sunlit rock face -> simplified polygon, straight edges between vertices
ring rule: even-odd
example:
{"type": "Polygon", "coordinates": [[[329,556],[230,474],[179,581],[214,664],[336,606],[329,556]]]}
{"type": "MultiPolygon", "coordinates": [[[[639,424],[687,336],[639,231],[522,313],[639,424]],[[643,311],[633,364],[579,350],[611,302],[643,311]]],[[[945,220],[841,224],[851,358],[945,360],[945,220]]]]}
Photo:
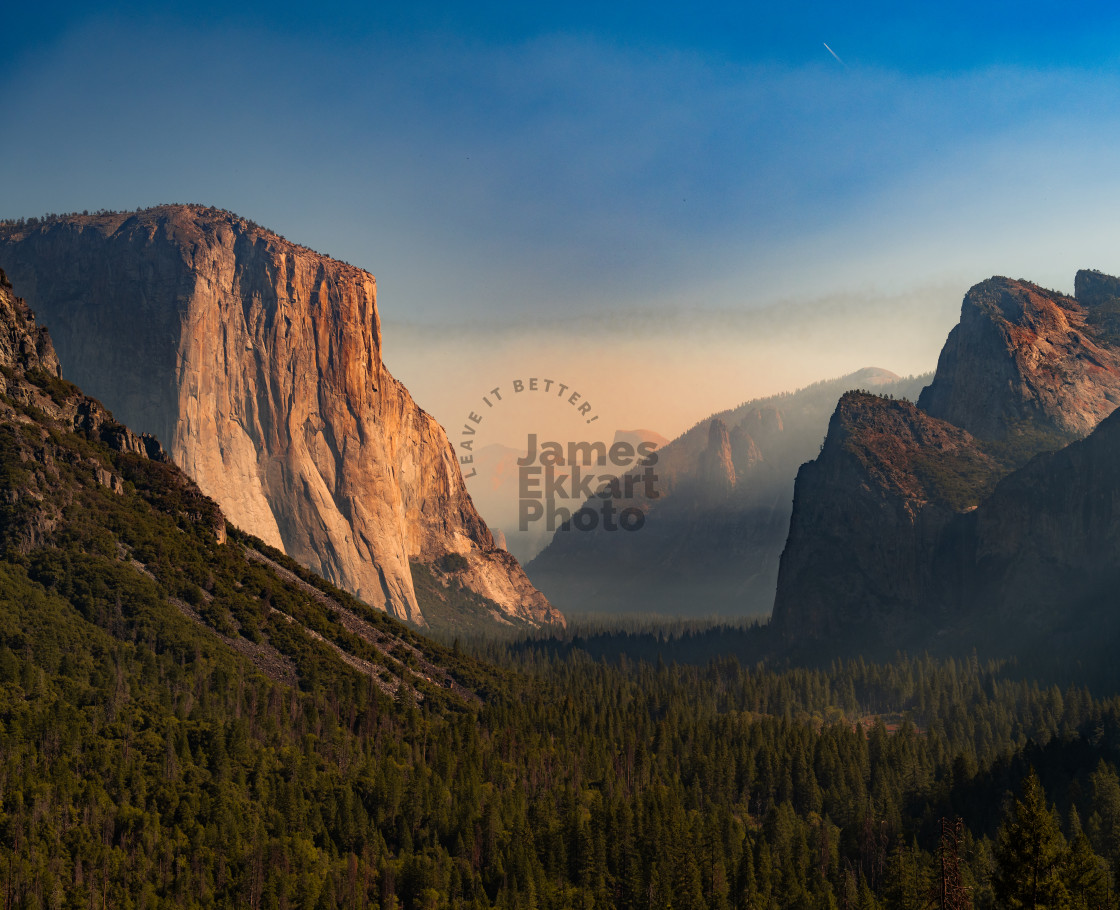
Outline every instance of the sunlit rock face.
{"type": "Polygon", "coordinates": [[[1071,439],[1085,436],[1120,404],[1120,355],[1112,322],[1115,295],[1109,293],[1109,285],[1099,273],[1081,272],[1077,278],[1078,297],[1072,298],[1025,282],[995,277],[973,287],[964,298],[960,321],[950,334],[940,356],[935,378],[922,394],[918,405],[932,416],[946,420],[984,439],[999,438],[1029,422],[1036,430],[1067,434],[1071,439]]]}
{"type": "Polygon", "coordinates": [[[308,250],[227,212],[194,206],[166,206],[135,213],[64,217],[37,224],[0,226],[0,263],[20,286],[53,336],[67,376],[110,406],[121,420],[164,441],[173,457],[222,508],[230,520],[374,605],[422,625],[408,562],[433,563],[453,552],[468,560],[458,577],[465,586],[494,601],[503,615],[534,623],[563,622],[509,554],[498,548],[465,491],[457,459],[442,427],[419,407],[384,367],[374,277],[362,270],[308,250]]]}

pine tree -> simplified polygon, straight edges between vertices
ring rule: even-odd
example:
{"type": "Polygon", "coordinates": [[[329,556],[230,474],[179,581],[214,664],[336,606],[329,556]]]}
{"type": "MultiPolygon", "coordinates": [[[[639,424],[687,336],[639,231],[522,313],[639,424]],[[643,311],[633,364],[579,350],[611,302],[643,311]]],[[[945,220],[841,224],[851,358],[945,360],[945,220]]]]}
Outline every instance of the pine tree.
{"type": "Polygon", "coordinates": [[[1070,905],[1076,910],[1091,910],[1095,908],[1109,906],[1107,863],[1093,851],[1089,838],[1083,831],[1078,831],[1074,837],[1066,863],[1065,880],[1070,897],[1070,905]]]}
{"type": "Polygon", "coordinates": [[[1023,785],[1023,795],[1004,820],[997,835],[996,861],[998,867],[993,883],[996,896],[1001,905],[1011,910],[1055,910],[1069,907],[1069,896],[1063,880],[1066,845],[1054,813],[1047,805],[1042,785],[1032,768],[1023,785]]]}

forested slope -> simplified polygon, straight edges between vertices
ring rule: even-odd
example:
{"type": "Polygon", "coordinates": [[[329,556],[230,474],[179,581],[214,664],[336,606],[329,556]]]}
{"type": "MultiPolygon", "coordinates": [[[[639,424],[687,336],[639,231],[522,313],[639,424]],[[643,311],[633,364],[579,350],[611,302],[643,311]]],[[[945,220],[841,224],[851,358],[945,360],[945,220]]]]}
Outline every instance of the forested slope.
{"type": "Polygon", "coordinates": [[[551,655],[540,645],[489,647],[486,661],[432,642],[341,592],[233,528],[151,439],[138,438],[60,377],[49,343],[7,288],[0,291],[0,596],[0,890],[6,908],[307,907],[700,908],[925,906],[941,876],[940,820],[963,817],[965,828],[950,853],[976,906],[1009,901],[1025,870],[1017,845],[1046,846],[1046,886],[1070,906],[1108,906],[1107,871],[1120,872],[1120,700],[1095,700],[1083,689],[1039,688],[995,664],[902,660],[886,667],[857,661],[821,670],[745,666],[730,658],[695,667],[655,661],[595,662],[578,646],[551,655]],[[1021,809],[1007,799],[1022,788],[1021,809]]]}

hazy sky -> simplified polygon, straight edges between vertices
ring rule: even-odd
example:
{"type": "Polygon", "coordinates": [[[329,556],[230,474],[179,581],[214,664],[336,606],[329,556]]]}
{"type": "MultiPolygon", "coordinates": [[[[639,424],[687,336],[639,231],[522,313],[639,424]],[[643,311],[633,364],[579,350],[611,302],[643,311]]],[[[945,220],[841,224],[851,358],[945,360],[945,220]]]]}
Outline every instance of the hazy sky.
{"type": "Polygon", "coordinates": [[[899,4],[416,3],[380,4],[240,3],[236,11],[197,0],[179,5],[22,4],[6,11],[0,85],[5,140],[0,145],[0,217],[192,200],[231,209],[313,248],[367,268],[378,277],[387,363],[450,430],[488,387],[532,373],[570,379],[602,403],[604,426],[648,426],[671,437],[704,415],[752,397],[874,364],[903,373],[930,369],[968,286],[995,273],[1069,290],[1079,266],[1120,272],[1120,14],[1114,5],[949,2],[905,9],[899,4]]]}

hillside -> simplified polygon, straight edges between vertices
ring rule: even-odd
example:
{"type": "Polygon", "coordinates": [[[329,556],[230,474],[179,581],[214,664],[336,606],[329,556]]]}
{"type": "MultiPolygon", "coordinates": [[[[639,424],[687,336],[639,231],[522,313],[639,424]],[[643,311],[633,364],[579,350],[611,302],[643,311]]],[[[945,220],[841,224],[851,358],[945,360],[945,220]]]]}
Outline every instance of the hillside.
{"type": "Polygon", "coordinates": [[[49,339],[0,275],[0,892],[12,910],[45,908],[461,908],[675,907],[704,910],[757,907],[920,905],[943,882],[948,854],[981,907],[1003,898],[1003,882],[1027,868],[1002,848],[1021,791],[1043,791],[1078,838],[1051,833],[1057,879],[1082,906],[1102,906],[1120,859],[1113,832],[1120,817],[1120,701],[1024,681],[995,664],[918,661],[833,663],[831,671],[746,667],[727,657],[695,667],[676,662],[674,643],[662,641],[670,661],[601,661],[576,648],[560,658],[556,642],[487,647],[501,667],[434,644],[401,623],[345,594],[227,521],[151,437],[138,436],[63,378],[49,339]],[[947,854],[939,820],[961,816],[961,841],[947,854]]]}

